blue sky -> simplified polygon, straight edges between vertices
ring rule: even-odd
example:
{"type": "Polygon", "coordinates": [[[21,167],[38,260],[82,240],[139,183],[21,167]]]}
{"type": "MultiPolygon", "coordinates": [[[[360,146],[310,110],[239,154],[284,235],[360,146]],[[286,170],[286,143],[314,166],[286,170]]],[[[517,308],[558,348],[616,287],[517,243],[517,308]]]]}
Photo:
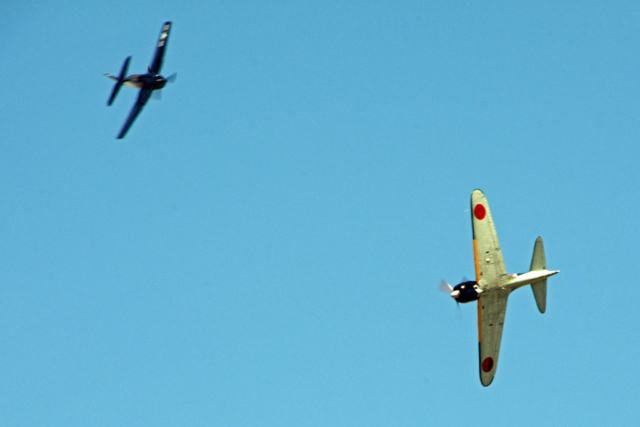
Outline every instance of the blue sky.
{"type": "Polygon", "coordinates": [[[0,64],[4,85],[0,104],[0,424],[7,425],[577,425],[636,424],[640,405],[638,309],[638,186],[640,5],[634,2],[479,2],[302,2],[103,2],[99,4],[58,1],[0,5],[0,64]],[[537,235],[544,237],[548,266],[563,272],[549,280],[547,313],[539,315],[531,291],[525,287],[510,296],[497,376],[487,389],[478,380],[476,305],[463,305],[458,317],[454,302],[436,289],[441,276],[452,282],[474,275],[468,198],[476,187],[488,196],[509,272],[526,271],[537,235]],[[178,72],[177,82],[164,88],[162,101],[150,100],[124,141],[115,138],[138,94],[124,87],[112,107],[105,106],[113,86],[102,74],[116,73],[131,54],[130,73],[145,71],[164,20],[174,21],[162,73],[178,72]]]}

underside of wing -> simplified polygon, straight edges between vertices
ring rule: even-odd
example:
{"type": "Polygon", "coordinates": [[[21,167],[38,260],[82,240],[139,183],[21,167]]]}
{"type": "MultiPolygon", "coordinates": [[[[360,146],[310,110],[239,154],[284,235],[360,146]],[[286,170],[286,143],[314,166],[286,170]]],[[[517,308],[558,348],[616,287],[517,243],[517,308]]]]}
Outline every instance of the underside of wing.
{"type": "Polygon", "coordinates": [[[508,279],[497,235],[489,206],[486,198],[483,192],[479,190],[475,190],[472,194],[471,199],[471,210],[476,270],[476,281],[482,289],[490,289],[500,285],[508,279]]]}
{"type": "Polygon", "coordinates": [[[168,39],[171,25],[170,21],[164,23],[160,34],[156,50],[153,58],[151,63],[149,67],[149,72],[158,75],[162,66],[162,62],[164,53],[168,39]]]}
{"type": "Polygon", "coordinates": [[[129,115],[118,136],[117,139],[121,139],[125,136],[129,129],[149,98],[153,90],[147,89],[141,89],[139,95],[138,99],[134,105],[129,115]]]}
{"type": "Polygon", "coordinates": [[[511,290],[504,290],[500,289],[483,293],[478,301],[479,350],[479,358],[480,376],[481,382],[485,387],[491,384],[495,375],[497,367],[504,322],[506,312],[508,296],[511,290]]]}

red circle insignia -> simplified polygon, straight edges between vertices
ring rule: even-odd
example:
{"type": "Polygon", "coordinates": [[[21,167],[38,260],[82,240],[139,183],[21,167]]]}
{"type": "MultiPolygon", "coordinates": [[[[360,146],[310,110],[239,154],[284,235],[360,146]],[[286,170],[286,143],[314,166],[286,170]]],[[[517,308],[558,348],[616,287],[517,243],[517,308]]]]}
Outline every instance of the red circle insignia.
{"type": "Polygon", "coordinates": [[[477,204],[474,209],[474,214],[477,219],[480,220],[484,219],[486,215],[486,211],[484,206],[481,204],[477,204]]]}
{"type": "Polygon", "coordinates": [[[482,368],[483,372],[487,373],[491,371],[494,365],[494,362],[492,358],[490,357],[488,357],[484,359],[482,363],[482,368]]]}

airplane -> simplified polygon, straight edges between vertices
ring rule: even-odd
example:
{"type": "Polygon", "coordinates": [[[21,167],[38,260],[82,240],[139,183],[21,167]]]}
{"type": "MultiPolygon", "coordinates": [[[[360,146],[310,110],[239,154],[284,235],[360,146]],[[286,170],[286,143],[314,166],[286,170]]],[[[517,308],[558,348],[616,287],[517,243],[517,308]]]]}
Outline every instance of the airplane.
{"type": "Polygon", "coordinates": [[[547,269],[542,237],[538,237],[535,242],[533,255],[529,272],[518,274],[507,274],[494,224],[487,200],[483,192],[477,189],[471,194],[471,209],[476,277],[475,281],[465,281],[453,287],[443,279],[439,283],[439,290],[446,292],[459,303],[477,301],[480,379],[483,386],[491,385],[496,372],[508,297],[511,292],[526,285],[531,285],[538,309],[543,314],[546,310],[547,279],[561,271],[547,269]]]}
{"type": "MultiPolygon", "coordinates": [[[[106,77],[116,81],[110,98],[107,103],[108,107],[112,104],[118,92],[122,85],[140,89],[139,96],[117,138],[118,139],[124,138],[127,132],[153,92],[162,89],[167,82],[174,82],[177,75],[176,73],[166,78],[159,75],[171,25],[170,21],[163,24],[154,56],[146,74],[134,74],[125,78],[131,56],[126,58],[119,76],[117,77],[110,74],[105,74],[106,77]]],[[[160,92],[156,92],[153,98],[160,97],[160,92]]]]}

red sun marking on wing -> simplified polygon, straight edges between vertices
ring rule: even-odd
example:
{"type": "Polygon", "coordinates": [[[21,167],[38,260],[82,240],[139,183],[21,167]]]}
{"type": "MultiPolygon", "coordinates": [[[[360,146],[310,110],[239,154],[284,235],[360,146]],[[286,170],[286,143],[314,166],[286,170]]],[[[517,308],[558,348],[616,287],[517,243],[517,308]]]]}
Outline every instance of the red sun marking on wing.
{"type": "Polygon", "coordinates": [[[482,368],[483,372],[487,373],[491,371],[494,365],[494,362],[492,358],[490,357],[488,357],[484,359],[482,363],[482,368]]]}
{"type": "Polygon", "coordinates": [[[474,209],[474,214],[477,219],[480,220],[484,219],[486,215],[486,210],[482,204],[477,204],[474,209]]]}

